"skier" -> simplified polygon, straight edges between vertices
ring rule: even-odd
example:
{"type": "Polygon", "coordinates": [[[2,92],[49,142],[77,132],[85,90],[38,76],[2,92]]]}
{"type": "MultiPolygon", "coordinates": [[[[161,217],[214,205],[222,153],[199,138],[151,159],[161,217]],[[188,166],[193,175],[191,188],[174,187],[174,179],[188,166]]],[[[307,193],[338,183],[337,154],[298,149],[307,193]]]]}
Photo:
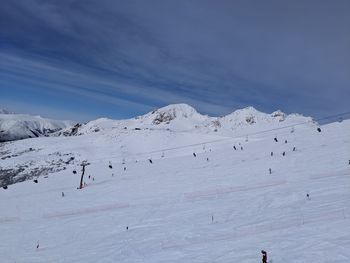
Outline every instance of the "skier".
{"type": "Polygon", "coordinates": [[[286,145],[287,144],[287,140],[285,140],[286,145]]]}
{"type": "Polygon", "coordinates": [[[277,137],[274,138],[275,142],[278,142],[277,137]]]}
{"type": "Polygon", "coordinates": [[[297,150],[296,149],[296,147],[293,147],[293,151],[297,150]]]}
{"type": "Polygon", "coordinates": [[[243,150],[243,146],[241,146],[241,150],[243,150]]]}
{"type": "Polygon", "coordinates": [[[317,128],[317,131],[320,132],[321,132],[321,128],[317,128]]]}
{"type": "Polygon", "coordinates": [[[283,152],[282,155],[285,156],[285,152],[283,152]]]}
{"type": "Polygon", "coordinates": [[[149,159],[149,161],[152,165],[153,162],[152,159],[149,159]]]}
{"type": "Polygon", "coordinates": [[[124,171],[126,171],[126,167],[124,167],[124,171]]]}
{"type": "Polygon", "coordinates": [[[267,252],[263,250],[261,251],[262,255],[262,263],[267,263],[267,252]]]}
{"type": "Polygon", "coordinates": [[[271,156],[273,156],[273,152],[271,152],[271,156]]]}
{"type": "Polygon", "coordinates": [[[307,195],[306,195],[308,200],[310,200],[310,196],[308,192],[307,195]]]}
{"type": "Polygon", "coordinates": [[[269,174],[272,174],[272,170],[273,169],[269,168],[269,174]]]}
{"type": "Polygon", "coordinates": [[[234,150],[237,150],[235,145],[234,147],[233,145],[234,150]]]}
{"type": "Polygon", "coordinates": [[[193,156],[196,157],[196,155],[197,154],[193,153],[193,156]]]}
{"type": "Polygon", "coordinates": [[[65,195],[63,191],[62,193],[62,197],[66,196],[65,195]]]}

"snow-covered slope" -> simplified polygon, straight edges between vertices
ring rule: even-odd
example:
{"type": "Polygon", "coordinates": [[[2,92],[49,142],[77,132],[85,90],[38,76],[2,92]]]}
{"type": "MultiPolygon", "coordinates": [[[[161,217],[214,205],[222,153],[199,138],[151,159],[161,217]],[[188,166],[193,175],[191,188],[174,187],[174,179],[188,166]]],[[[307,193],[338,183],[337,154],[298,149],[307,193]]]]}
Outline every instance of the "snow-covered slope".
{"type": "Polygon", "coordinates": [[[280,111],[277,111],[270,114],[260,112],[252,107],[248,107],[234,112],[223,117],[212,117],[198,113],[194,108],[186,104],[173,104],[153,111],[144,115],[136,117],[132,119],[122,120],[114,120],[103,118],[88,122],[87,124],[76,126],[57,133],[57,135],[79,135],[111,130],[143,130],[147,129],[154,130],[164,130],[175,131],[210,134],[217,133],[218,135],[233,136],[258,132],[269,129],[285,127],[291,127],[296,124],[305,123],[311,127],[315,127],[316,123],[313,122],[312,118],[296,114],[292,114],[288,115],[280,111]]]}
{"type": "Polygon", "coordinates": [[[9,112],[5,110],[0,110],[0,142],[10,141],[23,139],[44,136],[48,135],[61,129],[66,128],[71,126],[75,123],[71,121],[63,121],[47,119],[43,118],[39,116],[34,116],[23,114],[14,114],[9,112]]]}
{"type": "Polygon", "coordinates": [[[213,118],[200,115],[186,107],[187,114],[183,115],[171,107],[166,110],[170,117],[164,117],[163,109],[129,120],[118,121],[100,119],[75,128],[81,136],[42,137],[0,144],[0,185],[8,185],[8,189],[0,189],[0,262],[70,262],[151,262],[261,262],[261,249],[267,250],[270,262],[296,263],[315,262],[348,262],[350,258],[350,120],[329,124],[318,127],[312,120],[298,115],[286,116],[282,113],[262,114],[250,107],[221,118],[213,118]],[[83,189],[78,189],[83,162],[87,163],[83,189]],[[219,120],[221,126],[214,132],[210,122],[219,120]],[[159,113],[166,120],[155,125],[154,121],[159,113]],[[27,178],[38,179],[37,183],[30,181],[14,184],[27,178]],[[184,121],[176,124],[178,118],[184,121]]]}

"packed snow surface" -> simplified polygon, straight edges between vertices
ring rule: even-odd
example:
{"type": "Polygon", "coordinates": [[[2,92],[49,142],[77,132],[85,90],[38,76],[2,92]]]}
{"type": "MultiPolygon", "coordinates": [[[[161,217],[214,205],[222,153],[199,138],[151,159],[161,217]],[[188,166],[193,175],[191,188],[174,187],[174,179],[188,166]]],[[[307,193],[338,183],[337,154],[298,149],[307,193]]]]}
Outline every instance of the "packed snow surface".
{"type": "Polygon", "coordinates": [[[37,178],[38,183],[30,181],[9,185],[7,190],[0,188],[0,262],[68,262],[86,263],[105,262],[261,262],[261,249],[267,251],[269,262],[277,263],[314,262],[350,262],[350,120],[321,126],[321,132],[317,131],[317,124],[300,115],[286,115],[280,112],[266,115],[249,108],[218,119],[201,115],[187,106],[180,105],[180,110],[170,107],[129,120],[119,121],[100,119],[82,126],[80,132],[81,136],[42,137],[7,143],[0,145],[0,156],[13,156],[1,160],[1,169],[9,169],[23,164],[28,169],[45,167],[61,159],[65,169],[37,178]],[[85,169],[85,188],[78,189],[82,166],[84,160],[88,164],[85,169]],[[211,121],[220,121],[216,125],[215,132],[211,121]]]}

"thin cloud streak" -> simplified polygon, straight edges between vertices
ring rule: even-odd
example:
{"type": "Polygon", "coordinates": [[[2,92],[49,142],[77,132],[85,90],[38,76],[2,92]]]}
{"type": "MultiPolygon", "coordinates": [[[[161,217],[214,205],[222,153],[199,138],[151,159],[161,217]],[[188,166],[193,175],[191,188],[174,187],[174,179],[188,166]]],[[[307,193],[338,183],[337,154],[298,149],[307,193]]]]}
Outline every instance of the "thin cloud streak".
{"type": "MultiPolygon", "coordinates": [[[[0,68],[6,72],[3,76],[9,79],[9,75],[19,78],[11,83],[19,89],[26,81],[34,88],[38,85],[50,87],[55,86],[67,95],[72,93],[84,96],[93,102],[94,98],[102,102],[120,106],[120,115],[142,114],[145,109],[157,107],[176,102],[188,102],[202,112],[217,115],[227,114],[237,108],[252,105],[261,110],[270,112],[279,109],[289,112],[298,112],[319,117],[326,112],[331,113],[348,110],[347,100],[350,96],[350,19],[347,12],[350,8],[349,1],[326,2],[322,1],[251,1],[188,1],[184,2],[154,1],[86,1],[53,1],[19,0],[5,3],[0,11],[0,54],[8,60],[0,62],[0,68]]],[[[111,117],[116,116],[111,109],[104,112],[111,117]]]]}

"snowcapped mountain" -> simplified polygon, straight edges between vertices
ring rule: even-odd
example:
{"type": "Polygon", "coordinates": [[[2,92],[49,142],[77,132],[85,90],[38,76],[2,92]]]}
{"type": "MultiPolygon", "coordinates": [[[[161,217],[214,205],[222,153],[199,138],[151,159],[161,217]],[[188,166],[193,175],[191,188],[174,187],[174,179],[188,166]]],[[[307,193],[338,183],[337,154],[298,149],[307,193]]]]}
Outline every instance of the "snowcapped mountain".
{"type": "Polygon", "coordinates": [[[1,109],[0,107],[0,114],[15,114],[4,109],[1,109]]]}
{"type": "Polygon", "coordinates": [[[5,110],[0,110],[0,142],[10,141],[36,137],[47,136],[52,133],[71,126],[75,123],[71,121],[65,121],[46,119],[39,116],[34,116],[23,114],[17,114],[11,113],[5,110]]]}
{"type": "Polygon", "coordinates": [[[164,130],[210,134],[214,132],[220,135],[225,135],[230,136],[250,133],[275,128],[290,126],[301,123],[306,123],[312,127],[316,125],[310,117],[305,117],[298,114],[292,114],[288,115],[280,111],[277,111],[270,114],[260,112],[252,107],[248,107],[240,110],[237,110],[230,114],[222,117],[212,117],[198,113],[194,108],[186,104],[174,104],[161,108],[157,109],[149,113],[131,119],[123,120],[114,120],[103,118],[88,122],[87,124],[76,126],[57,133],[57,135],[80,135],[102,131],[115,130],[138,130],[142,129],[159,130],[164,130]]]}
{"type": "Polygon", "coordinates": [[[187,105],[171,105],[133,119],[116,121],[107,119],[100,119],[65,130],[66,136],[42,137],[0,144],[0,187],[0,228],[0,261],[5,263],[20,262],[59,262],[63,263],[128,262],[188,262],[261,262],[261,249],[267,251],[270,262],[298,263],[311,262],[349,262],[350,226],[350,139],[350,120],[319,126],[310,119],[296,114],[288,115],[278,111],[271,114],[261,113],[252,108],[246,108],[220,118],[203,116],[187,105]],[[82,172],[84,163],[83,189],[79,189],[82,172]]]}

